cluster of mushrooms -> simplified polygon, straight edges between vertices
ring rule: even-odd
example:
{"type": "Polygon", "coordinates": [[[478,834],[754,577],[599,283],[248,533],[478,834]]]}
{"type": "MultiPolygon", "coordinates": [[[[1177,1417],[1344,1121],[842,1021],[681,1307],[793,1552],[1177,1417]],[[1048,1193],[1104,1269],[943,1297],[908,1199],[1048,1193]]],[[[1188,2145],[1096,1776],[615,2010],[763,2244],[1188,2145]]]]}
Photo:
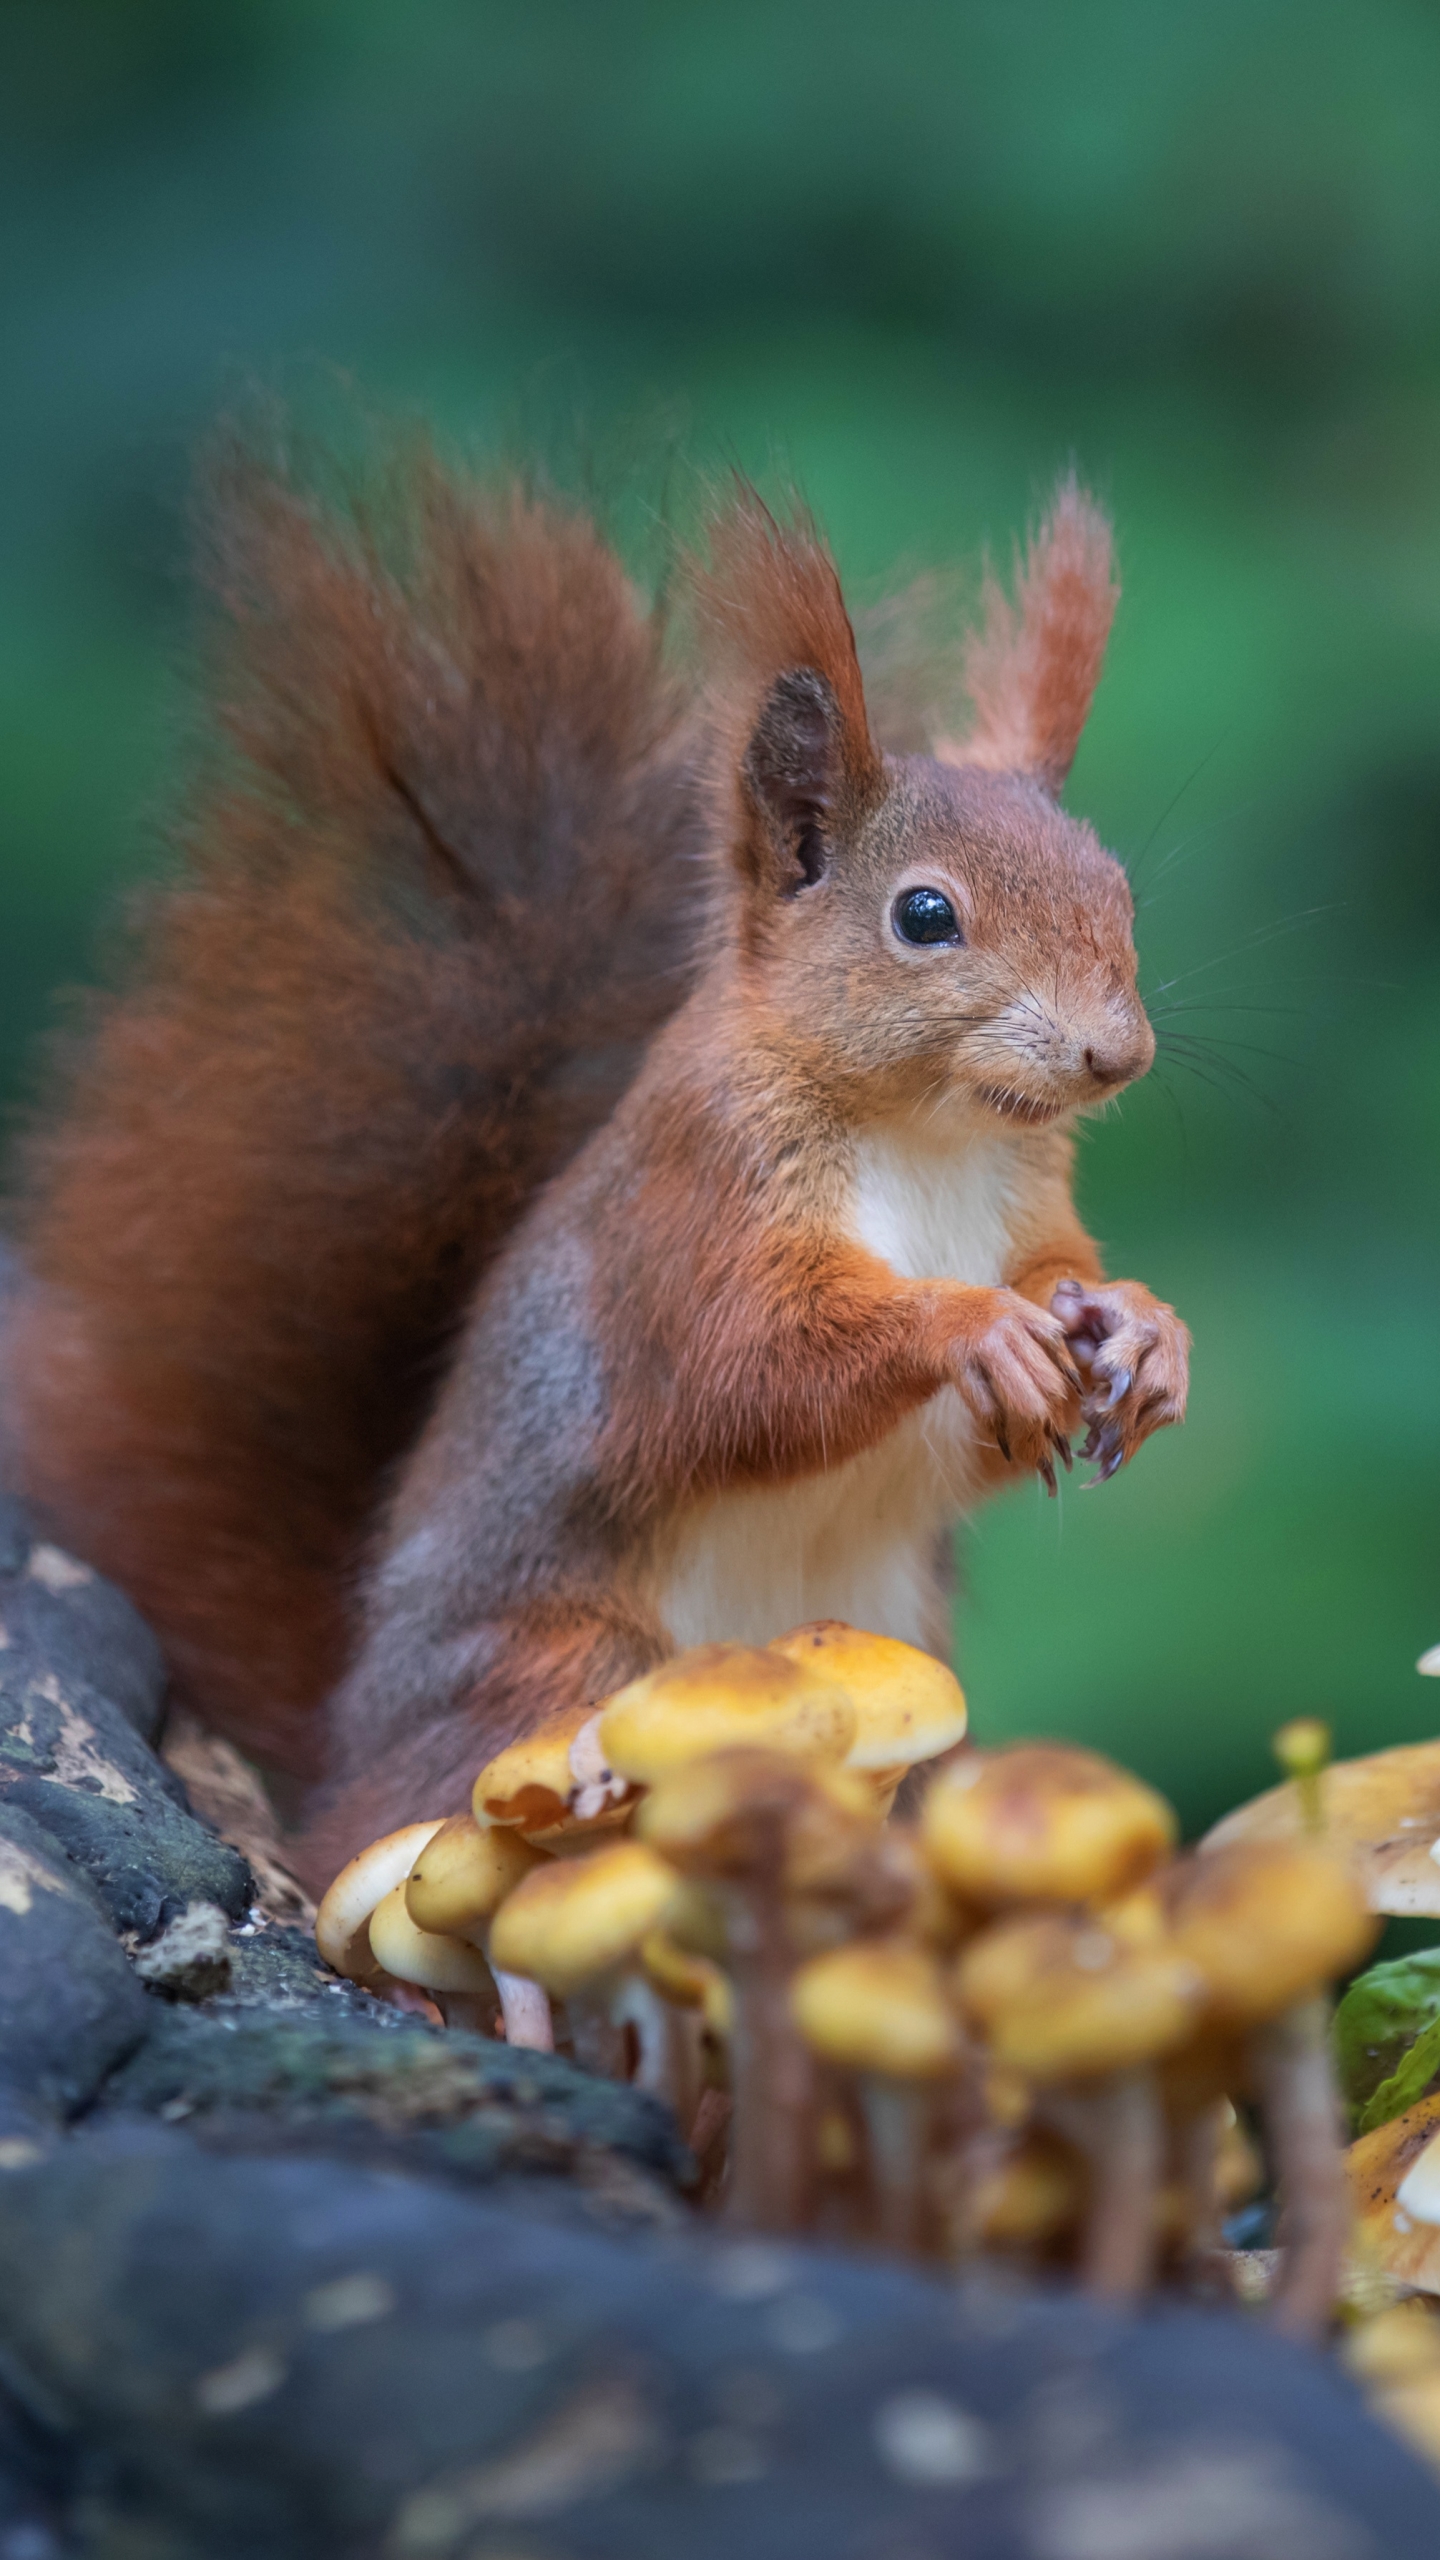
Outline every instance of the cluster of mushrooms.
{"type": "Polygon", "coordinates": [[[470,1814],[409,1826],[364,1850],[326,1893],[316,1927],[321,1953],[343,1974],[393,1996],[427,1995],[443,2017],[635,2082],[669,2102],[700,2163],[700,2194],[752,2229],[868,2241],[954,2264],[984,2253],[1076,2267],[1094,2291],[1133,2298],[1156,2280],[1221,2282],[1220,2217],[1259,2175],[1237,2108],[1258,2125],[1280,2196],[1280,2261],[1271,2314],[1294,2334],[1319,2332],[1335,2302],[1349,2215],[1325,1992],[1366,1953],[1376,1927],[1347,1857],[1310,1827],[1177,1855],[1172,1811],[1147,1785],[1093,1753],[1058,1743],[969,1748],[963,1696],[948,1669],[911,1647],[824,1621],[761,1648],[712,1645],[676,1657],[589,1713],[554,1718],[480,1772],[470,1814]],[[889,1818],[901,1786],[919,1811],[889,1818]]]}

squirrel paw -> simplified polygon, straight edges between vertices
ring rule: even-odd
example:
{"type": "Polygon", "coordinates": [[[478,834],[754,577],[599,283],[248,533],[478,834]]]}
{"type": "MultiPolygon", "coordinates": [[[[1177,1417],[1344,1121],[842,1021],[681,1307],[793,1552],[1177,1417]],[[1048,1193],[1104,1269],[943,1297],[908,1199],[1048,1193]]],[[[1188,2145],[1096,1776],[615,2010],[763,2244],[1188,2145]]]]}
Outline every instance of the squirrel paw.
{"type": "Polygon", "coordinates": [[[955,1356],[954,1383],[976,1420],[992,1436],[1007,1464],[1035,1470],[1055,1493],[1055,1460],[1071,1467],[1070,1435],[1082,1416],[1083,1381],[1062,1325],[1050,1314],[1007,1290],[988,1292],[993,1308],[988,1321],[964,1338],[955,1356]]]}
{"type": "Polygon", "coordinates": [[[1189,1331],[1173,1310],[1136,1282],[1113,1282],[1092,1286],[1069,1279],[1056,1288],[1050,1303],[1085,1379],[1081,1411],[1089,1430],[1079,1455],[1097,1461],[1092,1486],[1109,1480],[1154,1430],[1184,1419],[1188,1388],[1189,1331]]]}

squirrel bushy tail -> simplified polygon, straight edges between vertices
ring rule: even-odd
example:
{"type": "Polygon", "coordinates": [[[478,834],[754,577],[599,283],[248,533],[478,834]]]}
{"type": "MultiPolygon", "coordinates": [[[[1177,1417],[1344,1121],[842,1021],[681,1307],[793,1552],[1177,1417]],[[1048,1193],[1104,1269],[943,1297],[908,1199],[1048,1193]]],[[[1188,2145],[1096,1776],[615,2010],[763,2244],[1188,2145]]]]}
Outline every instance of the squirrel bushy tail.
{"type": "Polygon", "coordinates": [[[319,1765],[316,1709],[344,1665],[352,1589],[389,1472],[414,1437],[466,1298],[528,1199],[612,1111],[651,1032],[684,994],[697,879],[686,700],[666,670],[658,625],[587,518],[523,488],[472,485],[419,448],[389,473],[383,494],[326,506],[236,449],[221,461],[206,518],[207,576],[221,607],[215,669],[220,751],[201,772],[176,877],[147,900],[127,976],[62,1047],[51,1101],[36,1114],[23,1153],[19,1228],[29,1284],[7,1333],[12,1470],[59,1536],[124,1585],[157,1626],[181,1689],[211,1722],[278,1767],[306,1777],[319,1765]]]}

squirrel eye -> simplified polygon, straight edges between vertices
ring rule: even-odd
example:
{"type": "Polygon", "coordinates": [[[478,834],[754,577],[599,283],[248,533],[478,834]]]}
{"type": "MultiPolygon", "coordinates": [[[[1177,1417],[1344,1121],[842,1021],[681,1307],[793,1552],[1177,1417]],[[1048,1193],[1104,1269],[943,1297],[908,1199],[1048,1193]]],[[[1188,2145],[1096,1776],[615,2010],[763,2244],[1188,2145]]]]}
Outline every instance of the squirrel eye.
{"type": "Polygon", "coordinates": [[[893,928],[901,939],[915,945],[958,944],[964,940],[953,906],[945,895],[933,887],[918,887],[906,891],[896,900],[892,914],[893,928]]]}

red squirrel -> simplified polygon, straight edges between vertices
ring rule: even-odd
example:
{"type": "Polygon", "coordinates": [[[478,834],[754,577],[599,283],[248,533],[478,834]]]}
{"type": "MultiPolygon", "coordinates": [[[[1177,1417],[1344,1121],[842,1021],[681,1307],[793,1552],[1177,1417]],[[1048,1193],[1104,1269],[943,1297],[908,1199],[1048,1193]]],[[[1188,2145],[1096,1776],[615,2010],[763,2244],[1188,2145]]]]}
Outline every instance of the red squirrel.
{"type": "Polygon", "coordinates": [[[281,475],[235,461],[211,525],[221,751],[203,766],[176,876],[153,893],[126,977],[83,1024],[27,1143],[18,1229],[27,1283],[6,1335],[12,1475],[57,1532],[129,1590],[165,1641],[179,1695],[270,1767],[322,1782],[305,1855],[318,1883],[369,1835],[462,1805],[482,1761],[557,1707],[596,1700],[678,1647],[836,1616],[943,1652],[952,1527],[995,1487],[1066,1461],[1078,1430],[1104,1478],[1186,1405],[1188,1333],[1139,1282],[1106,1280],[1072,1202],[1072,1123],[1150,1067],[1124,871],[1059,800],[1098,678],[1116,596],[1107,523],[1072,481],[1063,484],[1006,597],[992,582],[966,664],[971,726],[927,755],[887,753],[873,729],[835,565],[805,516],[780,521],[744,486],[720,507],[689,580],[700,673],[692,677],[585,515],[516,487],[488,492],[420,456],[386,510],[325,508],[281,475]]]}

